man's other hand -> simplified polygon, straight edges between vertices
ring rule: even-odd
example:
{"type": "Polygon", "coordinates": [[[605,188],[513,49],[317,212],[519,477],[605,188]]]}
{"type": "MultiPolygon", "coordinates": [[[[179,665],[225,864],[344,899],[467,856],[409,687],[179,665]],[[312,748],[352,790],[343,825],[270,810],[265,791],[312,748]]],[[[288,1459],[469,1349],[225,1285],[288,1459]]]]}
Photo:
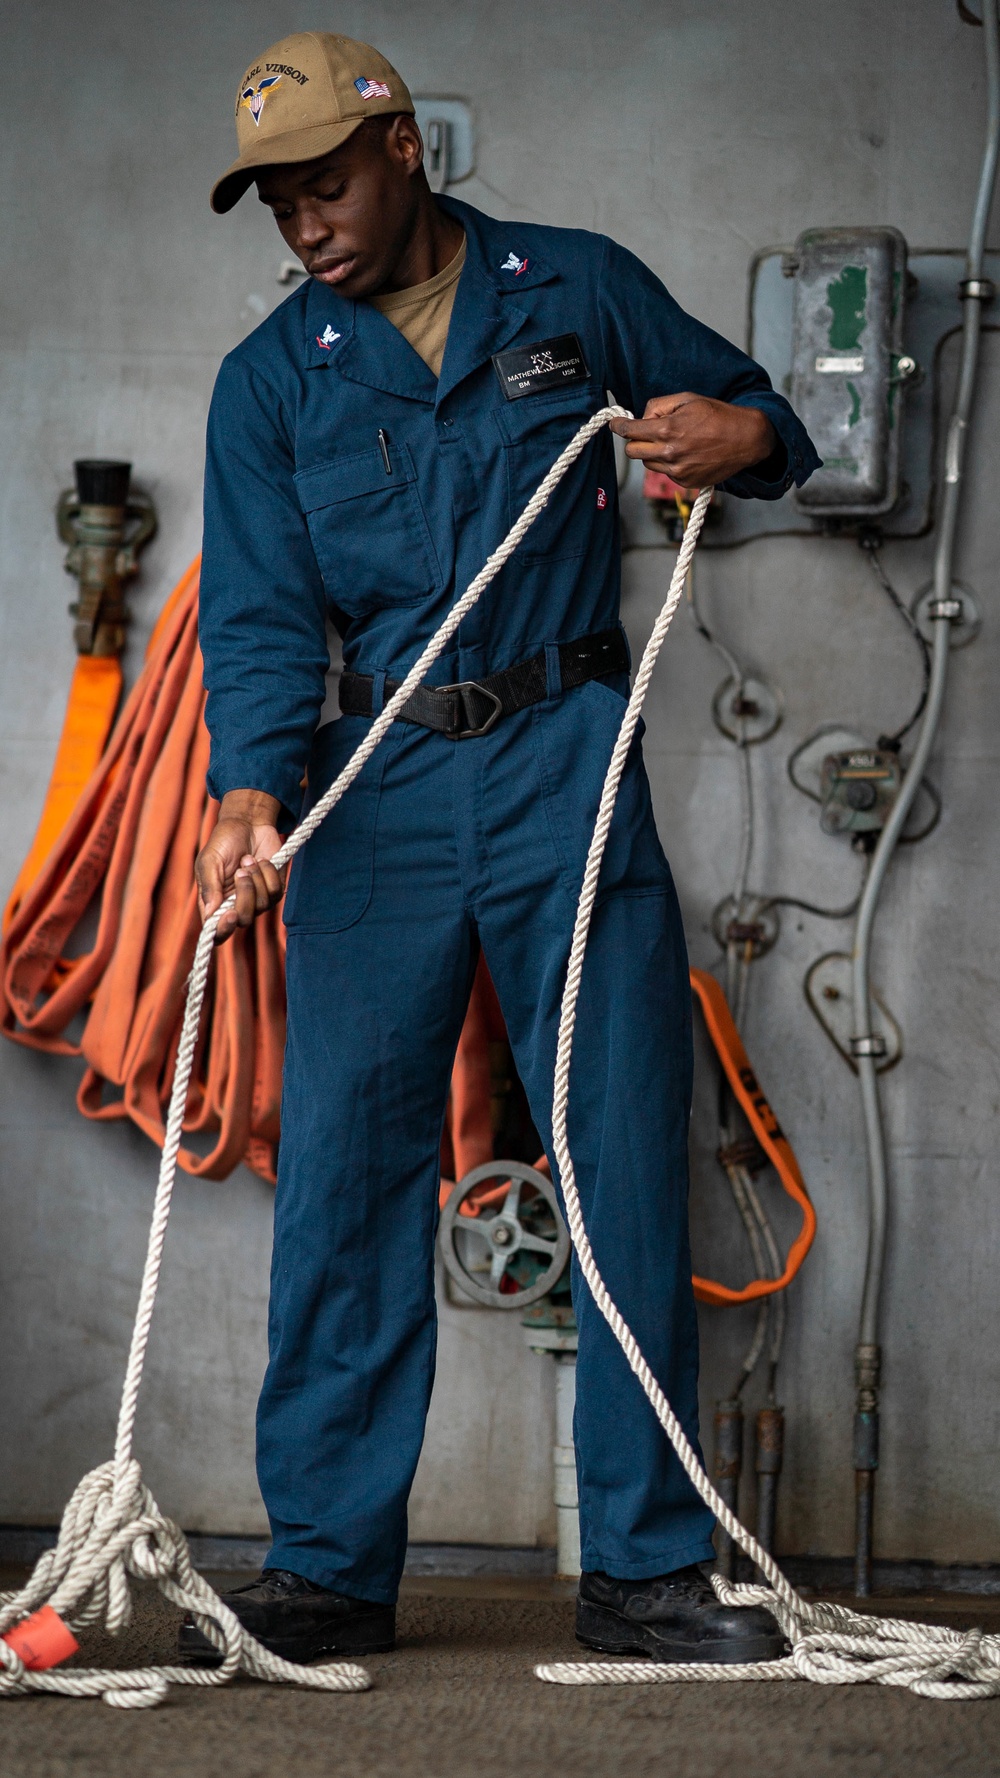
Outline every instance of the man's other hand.
{"type": "Polygon", "coordinates": [[[202,921],[215,911],[233,891],[237,904],[220,919],[215,943],[223,943],[237,927],[249,927],[257,916],[275,905],[284,893],[285,871],[278,872],[269,862],[282,843],[275,824],[281,807],[277,799],[256,790],[239,790],[228,793],[221,803],[218,823],[198,858],[195,867],[202,921]]]}
{"type": "Polygon", "coordinates": [[[772,424],[760,409],[735,405],[688,392],[651,398],[641,419],[612,419],[611,430],[627,440],[626,454],[667,475],[682,487],[697,488],[717,484],[771,456],[778,442],[772,424]]]}

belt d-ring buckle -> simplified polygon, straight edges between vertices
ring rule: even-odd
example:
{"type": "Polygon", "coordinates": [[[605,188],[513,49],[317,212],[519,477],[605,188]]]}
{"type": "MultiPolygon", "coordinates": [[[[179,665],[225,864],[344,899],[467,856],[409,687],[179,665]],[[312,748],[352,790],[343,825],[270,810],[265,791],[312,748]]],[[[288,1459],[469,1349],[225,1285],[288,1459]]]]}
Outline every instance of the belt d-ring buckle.
{"type": "Polygon", "coordinates": [[[465,681],[438,688],[443,693],[455,693],[462,695],[474,691],[491,701],[493,707],[486,721],[479,726],[459,730],[448,737],[457,740],[484,736],[492,730],[502,713],[503,708],[502,701],[494,692],[474,681],[465,681]]]}

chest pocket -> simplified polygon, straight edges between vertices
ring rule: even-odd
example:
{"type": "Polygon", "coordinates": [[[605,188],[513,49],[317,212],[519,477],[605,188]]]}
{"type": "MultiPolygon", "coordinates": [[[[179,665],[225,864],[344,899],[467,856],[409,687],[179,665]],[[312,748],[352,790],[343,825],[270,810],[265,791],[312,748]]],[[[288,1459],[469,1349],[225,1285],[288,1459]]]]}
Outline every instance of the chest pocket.
{"type": "MultiPolygon", "coordinates": [[[[585,420],[604,404],[600,389],[595,384],[581,384],[570,390],[528,397],[505,406],[497,416],[505,440],[508,526],[517,519],[556,458],[585,420]]],[[[613,449],[606,427],[587,445],[551,497],[550,502],[528,531],[517,557],[525,561],[548,561],[581,556],[587,552],[598,503],[598,489],[603,486],[608,503],[616,486],[613,449]]]]}
{"type": "Polygon", "coordinates": [[[415,472],[409,451],[403,444],[391,443],[389,473],[379,447],[296,472],[294,480],[326,588],[332,602],[349,615],[357,617],[388,606],[418,603],[434,590],[438,577],[436,558],[417,490],[415,472]]]}

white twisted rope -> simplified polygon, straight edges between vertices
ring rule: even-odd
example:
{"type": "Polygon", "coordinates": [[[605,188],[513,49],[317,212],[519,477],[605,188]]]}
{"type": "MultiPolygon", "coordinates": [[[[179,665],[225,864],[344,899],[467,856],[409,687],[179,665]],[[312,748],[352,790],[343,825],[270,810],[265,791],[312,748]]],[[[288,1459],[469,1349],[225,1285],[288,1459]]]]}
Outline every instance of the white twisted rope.
{"type": "MultiPolygon", "coordinates": [[[[57,1545],[41,1557],[24,1589],[0,1596],[0,1637],[47,1603],[73,1630],[99,1622],[115,1633],[131,1620],[128,1574],[156,1582],[164,1596],[191,1615],[224,1658],[218,1668],[155,1667],[133,1670],[28,1670],[9,1645],[0,1639],[0,1697],[35,1691],[80,1697],[98,1696],[117,1708],[141,1708],[161,1703],[171,1685],[223,1686],[241,1669],[260,1680],[345,1692],[369,1688],[365,1669],[344,1662],[307,1667],[280,1660],[252,1637],[193,1567],[184,1534],[156,1506],[132,1454],[135,1415],[157,1288],[200,1017],[218,921],[236,900],[231,895],[202,927],[189,980],[143,1276],[120,1406],[114,1459],[84,1476],[65,1509],[57,1545]]],[[[712,491],[705,489],[693,509],[664,605],[644,654],[607,773],[577,911],[560,1020],[553,1108],[554,1143],[570,1230],[586,1281],[697,1490],[727,1531],[767,1576],[771,1587],[714,1585],[723,1603],[767,1605],[779,1621],[794,1650],[788,1659],[748,1666],[715,1667],[628,1662],[570,1663],[536,1667],[538,1678],[566,1684],[653,1683],[668,1681],[809,1678],[821,1683],[872,1682],[901,1685],[930,1698],[980,1697],[1000,1693],[1000,1638],[866,1617],[837,1606],[804,1602],[714,1490],[601,1277],[586,1235],[566,1133],[569,1076],[576,1006],[600,866],[624,764],[657,656],[679,601],[712,491]]],[[[515,549],[587,442],[615,416],[630,417],[627,410],[611,405],[590,417],[558,457],[514,525],[441,625],[340,774],[274,856],[278,868],[294,857],[360,772],[404,704],[515,549]]]]}
{"type": "Polygon", "coordinates": [[[570,1232],[582,1272],[595,1302],[611,1328],[694,1487],[725,1530],[766,1576],[770,1586],[730,1584],[715,1574],[712,1581],[721,1603],[737,1606],[763,1605],[773,1613],[792,1647],[788,1658],[763,1663],[732,1665],[622,1661],[559,1663],[535,1667],[536,1676],[548,1682],[583,1685],[808,1678],[823,1684],[879,1683],[903,1686],[923,1696],[950,1700],[1000,1695],[1000,1637],[873,1617],[828,1603],[809,1604],[791,1587],[772,1557],[744,1527],[711,1484],[633,1334],[604,1284],[587,1237],[567,1134],[569,1082],[577,1003],[601,864],[622,775],[656,661],[683,593],[689,567],[713,492],[707,487],[697,497],[679,550],[668,593],[646,646],[607,770],[580,891],[560,1016],[553,1096],[553,1143],[570,1232]]]}

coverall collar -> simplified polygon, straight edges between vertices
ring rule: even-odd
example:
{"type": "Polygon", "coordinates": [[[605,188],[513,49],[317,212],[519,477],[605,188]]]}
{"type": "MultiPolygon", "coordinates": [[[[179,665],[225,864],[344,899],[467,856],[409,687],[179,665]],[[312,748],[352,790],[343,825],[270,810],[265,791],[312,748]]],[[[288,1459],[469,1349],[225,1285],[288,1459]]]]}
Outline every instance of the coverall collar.
{"type": "Polygon", "coordinates": [[[315,279],[308,282],[305,305],[305,363],[308,368],[330,367],[352,382],[431,405],[439,403],[464,379],[510,343],[526,324],[529,312],[516,301],[522,291],[554,280],[560,275],[521,242],[517,225],[499,223],[460,201],[445,196],[437,201],[461,222],[467,238],[466,260],[457,288],[440,380],[436,377],[390,321],[367,303],[349,301],[315,279]]]}
{"type": "Polygon", "coordinates": [[[461,381],[509,344],[528,321],[528,312],[516,300],[523,290],[555,279],[559,275],[522,245],[517,225],[498,222],[459,200],[444,196],[437,199],[441,207],[456,217],[465,229],[467,244],[466,260],[457,289],[437,393],[438,406],[461,381]]]}
{"type": "Polygon", "coordinates": [[[327,286],[311,278],[306,294],[305,315],[305,362],[308,368],[328,367],[355,383],[433,406],[437,392],[437,378],[394,325],[370,304],[343,299],[327,286]]]}

